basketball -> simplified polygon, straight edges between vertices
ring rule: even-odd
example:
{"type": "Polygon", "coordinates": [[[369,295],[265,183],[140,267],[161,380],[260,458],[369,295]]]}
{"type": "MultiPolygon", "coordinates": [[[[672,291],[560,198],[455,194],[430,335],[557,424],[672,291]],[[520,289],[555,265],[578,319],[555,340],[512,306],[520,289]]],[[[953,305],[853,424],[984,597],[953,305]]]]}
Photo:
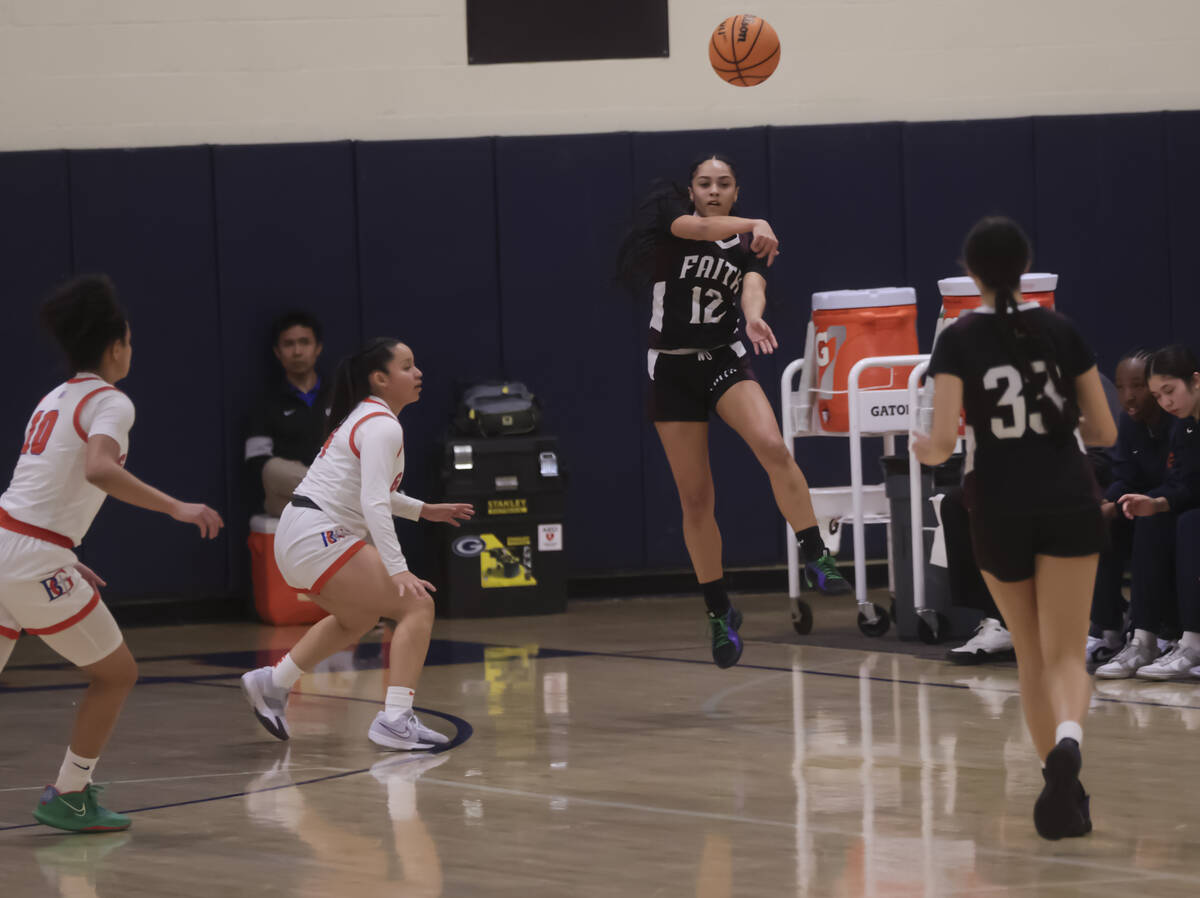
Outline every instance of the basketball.
{"type": "Polygon", "coordinates": [[[731,16],[719,24],[712,34],[709,47],[710,62],[714,71],[727,82],[740,87],[757,85],[768,78],[775,70],[780,60],[780,41],[773,27],[763,19],[753,15],[746,14],[731,16]]]}

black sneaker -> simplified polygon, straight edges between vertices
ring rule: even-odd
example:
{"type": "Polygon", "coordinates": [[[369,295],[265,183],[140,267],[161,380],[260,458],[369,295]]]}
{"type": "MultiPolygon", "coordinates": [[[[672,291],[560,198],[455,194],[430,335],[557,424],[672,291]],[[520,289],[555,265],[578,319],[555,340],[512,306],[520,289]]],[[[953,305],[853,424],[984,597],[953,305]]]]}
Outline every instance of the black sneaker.
{"type": "Polygon", "coordinates": [[[1038,834],[1045,839],[1052,840],[1085,835],[1091,828],[1089,810],[1090,798],[1083,789],[1078,777],[1082,764],[1080,748],[1076,740],[1064,737],[1048,754],[1043,774],[1045,785],[1035,804],[1034,821],[1038,834]]]}
{"type": "Polygon", "coordinates": [[[806,583],[809,588],[814,589],[825,595],[843,595],[852,592],[852,588],[848,581],[842,576],[832,555],[826,550],[817,560],[805,563],[804,574],[806,583]]]}
{"type": "Polygon", "coordinates": [[[743,650],[743,643],[737,631],[742,622],[743,614],[732,606],[723,616],[708,612],[708,621],[712,642],[712,654],[715,665],[723,669],[735,665],[740,658],[743,650]]]}

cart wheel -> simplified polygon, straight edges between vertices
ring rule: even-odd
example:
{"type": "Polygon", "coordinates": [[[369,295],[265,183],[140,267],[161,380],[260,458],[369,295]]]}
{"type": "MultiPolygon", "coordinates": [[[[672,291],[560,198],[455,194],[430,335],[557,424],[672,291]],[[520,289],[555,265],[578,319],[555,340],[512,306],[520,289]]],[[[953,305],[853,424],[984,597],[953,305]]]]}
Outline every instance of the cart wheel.
{"type": "Polygon", "coordinates": [[[933,645],[941,643],[947,636],[950,630],[950,623],[947,617],[937,611],[935,615],[935,623],[932,627],[924,616],[919,616],[917,628],[919,638],[926,644],[933,645]]]}
{"type": "Polygon", "coordinates": [[[890,618],[887,610],[877,605],[873,606],[878,619],[872,624],[861,611],[858,615],[857,622],[860,630],[864,635],[875,638],[883,636],[890,628],[890,618]]]}
{"type": "Polygon", "coordinates": [[[792,617],[794,630],[800,635],[807,635],[811,633],[813,626],[813,615],[811,607],[806,601],[796,599],[793,603],[792,617]]]}

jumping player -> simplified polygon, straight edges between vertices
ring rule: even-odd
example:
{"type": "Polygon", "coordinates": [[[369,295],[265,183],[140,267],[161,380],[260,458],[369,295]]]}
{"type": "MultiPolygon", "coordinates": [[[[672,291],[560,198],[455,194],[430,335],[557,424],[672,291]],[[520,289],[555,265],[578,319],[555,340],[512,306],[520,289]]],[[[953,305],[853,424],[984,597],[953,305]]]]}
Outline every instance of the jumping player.
{"type": "Polygon", "coordinates": [[[773,411],[751,369],[739,322],[744,318],[744,332],[756,355],[773,353],[778,342],[764,318],[766,271],[778,253],[778,240],[766,220],[741,218],[731,214],[739,192],[736,173],[731,160],[714,154],[692,165],[686,193],[671,184],[660,185],[643,201],[618,257],[618,272],[627,286],[639,291],[652,283],[648,362],[650,389],[648,411],[662,442],[680,496],[685,543],[707,608],[714,662],[723,669],[738,663],[743,647],[738,631],[743,616],[729,602],[723,577],[721,536],[715,519],[714,490],[708,452],[709,419],[714,411],[746,441],[767,473],[777,505],[797,535],[808,583],[827,594],[839,594],[851,591],[821,539],[806,480],[783,438],[773,411]]]}
{"type": "Polygon", "coordinates": [[[330,615],[313,625],[276,666],[259,668],[242,675],[243,689],[257,719],[277,739],[290,738],[285,713],[289,691],[301,675],[331,655],[362,638],[384,616],[395,620],[384,710],[378,713],[368,732],[369,740],[389,749],[424,750],[449,741],[446,736],[421,724],[413,711],[413,698],[429,645],[434,617],[433,586],[410,571],[396,536],[392,516],[445,522],[455,526],[474,515],[470,504],[427,504],[397,492],[405,470],[404,435],[396,414],[419,398],[422,376],[408,347],[394,339],[378,338],[340,364],[336,375],[331,420],[337,423],[284,510],[275,535],[275,557],[284,579],[294,588],[309,594],[330,615]]]}
{"type": "Polygon", "coordinates": [[[1082,727],[1091,691],[1083,654],[1097,560],[1105,539],[1098,488],[1082,444],[1111,446],[1117,435],[1093,356],[1071,323],[1061,315],[1020,300],[1020,278],[1032,259],[1028,242],[1018,225],[1006,218],[984,218],[968,233],[963,252],[967,270],[981,291],[982,308],[957,320],[939,336],[929,368],[935,391],[931,434],[912,436],[912,452],[926,465],[940,464],[952,454],[958,435],[959,409],[966,408],[967,446],[964,486],[976,559],[1014,640],[1025,720],[1043,764],[1045,786],[1033,809],[1037,833],[1050,840],[1090,832],[1089,798],[1080,782],[1082,727]]]}
{"type": "Polygon", "coordinates": [[[62,348],[74,375],[48,393],[38,404],[28,424],[11,483],[0,499],[0,670],[7,663],[22,628],[35,635],[88,676],[90,683],[77,711],[70,743],[55,783],[46,787],[33,814],[41,823],[67,831],[118,831],[130,827],[129,817],[107,810],[98,803],[99,787],[91,783],[98,760],[138,675],[136,664],[98,590],[106,582],[80,562],[72,550],[82,540],[107,495],[197,526],[203,538],[215,538],[224,524],[217,513],[203,504],[183,503],[143,483],[124,469],[135,412],[131,400],[113,386],[129,374],[131,355],[130,330],[110,280],[102,276],[86,276],[65,284],[42,305],[41,320],[62,348]]]}

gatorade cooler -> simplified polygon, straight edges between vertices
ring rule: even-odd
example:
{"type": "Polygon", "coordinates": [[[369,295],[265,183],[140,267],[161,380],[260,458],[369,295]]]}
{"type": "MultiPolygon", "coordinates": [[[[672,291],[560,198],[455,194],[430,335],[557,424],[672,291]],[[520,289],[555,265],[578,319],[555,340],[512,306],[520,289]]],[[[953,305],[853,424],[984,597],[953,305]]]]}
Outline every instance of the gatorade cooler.
{"type": "Polygon", "coordinates": [[[279,519],[265,515],[256,515],[251,518],[248,544],[251,556],[253,589],[256,612],[264,622],[276,625],[311,624],[327,614],[306,595],[290,587],[283,578],[276,564],[274,553],[274,535],[279,519]]]}
{"type": "MultiPolygon", "coordinates": [[[[867,357],[916,354],[918,350],[916,297],[914,289],[906,287],[824,292],[813,294],[812,319],[816,365],[816,394],[817,418],[823,432],[849,432],[847,389],[849,372],[855,363],[867,357]]],[[[860,389],[905,389],[910,368],[872,369],[864,372],[859,382],[860,389]]]]}
{"type": "MultiPolygon", "coordinates": [[[[979,307],[981,303],[979,292],[971,277],[953,277],[939,280],[938,285],[942,298],[942,308],[935,332],[935,338],[947,326],[964,312],[979,307]]],[[[1058,275],[1050,273],[1027,273],[1021,277],[1021,290],[1024,302],[1035,301],[1046,308],[1055,309],[1055,291],[1057,285],[1058,275]]]]}

